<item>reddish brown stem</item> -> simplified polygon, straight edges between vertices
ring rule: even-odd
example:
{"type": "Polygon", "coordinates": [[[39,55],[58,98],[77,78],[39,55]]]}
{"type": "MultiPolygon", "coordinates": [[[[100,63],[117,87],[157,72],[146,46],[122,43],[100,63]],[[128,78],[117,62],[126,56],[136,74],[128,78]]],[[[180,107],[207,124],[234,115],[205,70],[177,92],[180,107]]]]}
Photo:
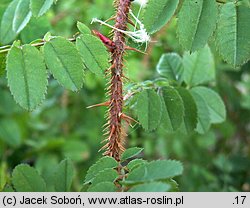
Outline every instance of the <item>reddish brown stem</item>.
{"type": "MultiPolygon", "coordinates": [[[[105,155],[113,157],[118,161],[120,160],[120,156],[124,149],[123,144],[125,135],[122,128],[121,118],[123,106],[123,84],[122,80],[123,76],[123,57],[125,49],[125,35],[117,30],[114,30],[113,42],[114,44],[114,49],[112,52],[112,58],[111,65],[112,63],[110,82],[109,93],[110,97],[110,101],[108,120],[108,142],[106,146],[105,144],[106,152],[103,154],[105,155]]],[[[118,29],[123,31],[127,29],[128,17],[129,11],[131,4],[131,0],[116,0],[115,3],[117,9],[115,21],[115,25],[114,27],[118,29]]]]}

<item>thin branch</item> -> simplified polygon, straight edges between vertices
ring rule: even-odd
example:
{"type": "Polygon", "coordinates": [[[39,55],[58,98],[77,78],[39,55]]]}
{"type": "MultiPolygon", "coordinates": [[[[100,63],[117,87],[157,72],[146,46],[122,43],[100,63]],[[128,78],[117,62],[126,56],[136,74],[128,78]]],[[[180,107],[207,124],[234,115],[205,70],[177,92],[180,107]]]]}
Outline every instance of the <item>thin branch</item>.
{"type": "MultiPolygon", "coordinates": [[[[0,54],[3,53],[8,53],[9,50],[10,52],[11,46],[9,45],[5,46],[0,47],[0,54]]],[[[43,42],[31,44],[31,46],[38,47],[42,47],[40,46],[46,45],[44,44],[48,41],[41,41],[43,42]]],[[[68,41],[72,42],[76,41],[76,40],[75,36],[74,38],[69,38],[68,41]]]]}

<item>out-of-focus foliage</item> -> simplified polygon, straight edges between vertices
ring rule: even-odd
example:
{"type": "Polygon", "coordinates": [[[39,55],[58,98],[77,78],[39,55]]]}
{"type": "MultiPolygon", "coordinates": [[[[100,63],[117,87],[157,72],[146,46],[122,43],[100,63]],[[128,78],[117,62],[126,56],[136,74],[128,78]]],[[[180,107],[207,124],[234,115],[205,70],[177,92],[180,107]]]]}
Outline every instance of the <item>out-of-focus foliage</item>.
{"type": "MultiPolygon", "coordinates": [[[[170,22],[157,33],[151,37],[153,41],[149,44],[146,56],[132,52],[128,52],[125,72],[132,83],[149,79],[156,80],[161,76],[156,85],[160,86],[163,77],[168,77],[171,72],[172,79],[177,77],[176,83],[170,83],[178,88],[182,80],[187,81],[181,86],[188,89],[193,96],[197,106],[198,120],[199,125],[195,126],[197,132],[186,134],[181,131],[169,133],[178,129],[182,121],[167,115],[170,126],[168,130],[162,125],[152,132],[147,132],[137,124],[132,128],[128,128],[128,137],[127,146],[131,147],[136,146],[143,147],[142,157],[150,161],[157,158],[167,159],[175,159],[181,161],[184,165],[184,174],[177,179],[180,191],[250,191],[250,77],[250,62],[246,63],[237,70],[224,62],[216,51],[214,40],[210,40],[209,44],[210,48],[205,60],[197,61],[202,55],[189,54],[183,50],[177,36],[177,18],[175,15],[170,22]],[[223,98],[227,112],[227,120],[220,124],[216,124],[221,115],[225,118],[224,107],[214,109],[204,105],[201,100],[197,103],[195,98],[204,96],[202,100],[213,101],[206,97],[206,93],[199,94],[206,87],[211,88],[223,98]],[[201,68],[204,61],[208,60],[211,52],[216,62],[211,64],[212,73],[199,75],[203,79],[198,79],[194,76],[185,76],[185,59],[190,55],[194,62],[187,62],[191,65],[190,70],[195,71],[198,64],[201,68]],[[213,111],[210,122],[202,117],[202,112],[213,111]],[[179,54],[173,64],[168,58],[169,54],[179,54]],[[156,68],[160,58],[167,69],[161,71],[161,67],[156,68]],[[176,76],[180,71],[184,71],[184,76],[181,80],[176,76]],[[181,66],[176,72],[172,67],[181,66]],[[195,86],[202,81],[203,87],[195,86]],[[163,58],[161,54],[167,54],[163,58]]],[[[2,69],[5,61],[1,61],[4,57],[0,55],[0,159],[0,188],[11,192],[11,188],[4,185],[10,182],[10,175],[15,167],[14,176],[18,178],[21,172],[25,171],[37,178],[37,182],[42,191],[45,182],[49,191],[59,190],[64,191],[69,190],[68,181],[55,182],[54,175],[67,161],[59,162],[66,157],[72,160],[72,168],[65,173],[72,177],[73,184],[70,190],[75,191],[81,189],[88,169],[102,156],[98,151],[103,146],[99,143],[103,140],[102,126],[105,122],[104,116],[106,108],[86,109],[87,106],[105,101],[105,77],[95,75],[86,70],[84,88],[75,93],[64,90],[50,75],[47,98],[34,112],[28,112],[20,108],[13,99],[7,86],[6,74],[2,69]],[[21,163],[27,163],[36,168],[37,172],[27,166],[16,166],[21,163]]],[[[13,40],[17,36],[23,44],[42,38],[49,30],[52,35],[71,37],[78,31],[76,25],[79,20],[92,29],[97,29],[108,36],[109,29],[98,24],[90,25],[91,19],[95,17],[105,20],[113,16],[112,1],[97,0],[93,2],[89,0],[59,0],[44,16],[36,18],[32,17],[26,27],[18,34],[8,31],[4,31],[13,34],[13,40]]],[[[158,190],[170,190],[170,186],[157,181],[133,188],[137,190],[147,190],[147,187],[158,187],[158,190]]],[[[0,0],[0,20],[3,19],[3,14],[11,0],[0,0]]],[[[168,87],[164,90],[170,91],[163,99],[170,95],[181,102],[180,96],[176,89],[168,87]]],[[[139,165],[146,166],[144,160],[139,159],[129,163],[127,167],[131,170],[139,165]]],[[[238,59],[231,63],[235,65],[246,60],[236,50],[238,59]]],[[[184,117],[184,110],[181,104],[178,108],[179,117],[184,117]]],[[[103,184],[111,190],[115,190],[109,180],[103,184]]],[[[240,1],[246,7],[249,11],[249,1],[240,1]]],[[[194,48],[199,47],[204,41],[199,39],[194,48]]],[[[89,190],[101,190],[102,186],[89,188],[89,190]]],[[[174,108],[173,103],[164,103],[169,108],[174,108]]],[[[112,176],[112,166],[105,174],[112,176]]],[[[94,183],[98,183],[98,174],[93,179],[94,183]]],[[[220,44],[221,40],[218,35],[216,43],[220,44]]],[[[38,16],[41,11],[36,9],[35,15],[38,16]]],[[[12,41],[0,39],[4,43],[12,41]]],[[[137,104],[130,101],[131,107],[137,104]]],[[[130,89],[131,85],[127,85],[125,89],[130,89]]],[[[189,42],[186,47],[191,48],[189,42]]],[[[133,6],[138,10],[138,5],[133,6]]],[[[216,100],[216,95],[211,97],[216,100]]],[[[134,113],[127,109],[128,113],[134,113]]],[[[221,46],[222,50],[226,49],[221,46]]]]}

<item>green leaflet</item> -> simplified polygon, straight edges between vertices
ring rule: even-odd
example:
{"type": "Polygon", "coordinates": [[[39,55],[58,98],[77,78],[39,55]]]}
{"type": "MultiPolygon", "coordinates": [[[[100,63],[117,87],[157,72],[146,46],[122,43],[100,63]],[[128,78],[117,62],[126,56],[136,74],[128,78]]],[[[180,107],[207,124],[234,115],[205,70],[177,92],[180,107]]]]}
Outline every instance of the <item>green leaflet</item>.
{"type": "Polygon", "coordinates": [[[108,63],[109,61],[109,55],[106,49],[106,48],[101,41],[97,38],[91,35],[87,34],[83,34],[77,38],[76,45],[87,68],[92,72],[98,75],[103,75],[104,70],[108,69],[109,65],[108,63]]]}
{"type": "Polygon", "coordinates": [[[215,0],[184,0],[183,4],[178,16],[178,26],[177,31],[179,38],[181,44],[186,50],[193,51],[197,50],[205,46],[205,45],[215,29],[216,25],[217,17],[217,6],[215,0]]]}
{"type": "Polygon", "coordinates": [[[249,36],[250,32],[250,26],[249,22],[250,16],[250,8],[242,6],[236,6],[235,2],[231,2],[223,5],[220,11],[220,15],[218,21],[215,39],[217,47],[220,53],[224,60],[235,67],[239,66],[243,64],[250,59],[250,40],[249,36]]]}
{"type": "Polygon", "coordinates": [[[118,176],[118,174],[116,170],[112,169],[106,169],[104,170],[99,172],[95,177],[91,183],[91,185],[92,187],[102,182],[114,182],[115,180],[118,176]]]}
{"type": "Polygon", "coordinates": [[[152,183],[147,183],[138,185],[133,187],[128,191],[130,192],[166,192],[170,190],[171,186],[168,184],[167,184],[160,182],[150,182],[152,183]]]}
{"type": "Polygon", "coordinates": [[[184,88],[177,88],[177,90],[181,97],[183,101],[184,107],[184,121],[183,123],[184,131],[188,133],[193,131],[196,128],[198,120],[197,122],[197,118],[198,116],[197,113],[197,109],[196,104],[192,96],[188,90],[184,88]]]}
{"type": "Polygon", "coordinates": [[[184,74],[184,80],[189,86],[193,86],[206,83],[210,81],[214,81],[215,79],[215,64],[212,52],[208,46],[205,46],[204,48],[191,54],[187,52],[183,54],[185,55],[183,56],[184,74]]]}
{"type": "Polygon", "coordinates": [[[36,108],[42,102],[45,97],[48,82],[47,77],[46,69],[43,58],[39,51],[34,47],[29,45],[25,45],[21,48],[14,46],[13,45],[7,56],[7,75],[8,83],[11,92],[15,100],[19,105],[28,110],[32,110],[36,108]]]}
{"type": "Polygon", "coordinates": [[[127,166],[127,168],[131,171],[135,168],[140,167],[138,166],[143,165],[148,162],[144,161],[146,160],[140,159],[133,159],[135,160],[130,161],[127,166]]]}
{"type": "Polygon", "coordinates": [[[79,31],[83,34],[87,34],[91,35],[91,31],[86,25],[81,22],[78,21],[77,23],[77,27],[79,31]]]}
{"type": "Polygon", "coordinates": [[[58,38],[53,39],[45,44],[44,49],[44,54],[46,63],[49,69],[52,73],[55,78],[62,85],[67,89],[74,91],[75,91],[79,90],[82,86],[84,81],[84,67],[80,56],[78,52],[72,43],[65,39],[61,37],[56,37],[58,38]]]}
{"type": "Polygon", "coordinates": [[[192,92],[194,92],[200,95],[205,101],[209,111],[211,124],[212,123],[220,123],[226,120],[226,111],[225,106],[222,99],[221,98],[216,92],[208,88],[204,87],[196,87],[192,89],[192,92]]]}
{"type": "Polygon", "coordinates": [[[151,34],[156,32],[162,28],[171,18],[174,14],[179,2],[179,0],[160,0],[162,1],[156,0],[149,0],[144,13],[144,17],[143,22],[148,33],[151,34]]]}
{"type": "Polygon", "coordinates": [[[170,87],[164,87],[162,90],[162,96],[163,108],[162,119],[161,121],[163,129],[167,131],[174,131],[178,129],[182,123],[183,121],[184,111],[184,107],[182,99],[178,92],[174,88],[170,87]]]}
{"type": "Polygon", "coordinates": [[[116,187],[114,183],[112,182],[102,182],[94,186],[92,186],[86,191],[89,192],[115,192],[117,188],[116,187]]]}
{"type": "Polygon", "coordinates": [[[34,168],[30,167],[30,166],[25,164],[21,164],[21,165],[16,166],[13,172],[12,177],[12,182],[16,191],[21,192],[45,192],[46,190],[46,185],[43,179],[34,168]]]}
{"type": "Polygon", "coordinates": [[[153,90],[144,90],[138,95],[137,100],[136,108],[136,112],[138,116],[139,121],[143,128],[144,128],[149,131],[151,131],[157,128],[160,122],[160,120],[162,113],[162,107],[161,100],[158,94],[153,90]]]}
{"type": "Polygon", "coordinates": [[[37,157],[35,164],[35,167],[36,169],[43,178],[46,184],[47,190],[48,191],[55,191],[54,182],[55,167],[59,166],[58,165],[58,159],[56,154],[54,153],[50,154],[52,153],[45,152],[37,157]]]}
{"type": "Polygon", "coordinates": [[[12,147],[16,147],[20,145],[21,143],[21,132],[19,127],[15,120],[11,119],[1,119],[0,122],[0,140],[4,141],[6,143],[12,147]]]}
{"type": "Polygon", "coordinates": [[[191,93],[193,97],[197,107],[198,113],[198,121],[197,125],[196,130],[198,133],[202,134],[206,133],[209,129],[211,125],[210,118],[209,110],[205,100],[197,93],[196,94],[195,90],[191,89],[191,93]]]}
{"type": "Polygon", "coordinates": [[[58,192],[65,192],[70,191],[70,187],[71,187],[74,175],[73,165],[71,161],[72,160],[66,159],[59,164],[55,172],[54,177],[55,190],[58,192]]]}
{"type": "Polygon", "coordinates": [[[27,25],[31,18],[32,14],[29,7],[30,3],[30,0],[19,0],[19,3],[17,4],[15,12],[13,21],[13,25],[12,29],[17,33],[21,32],[26,25],[27,25]]]}
{"type": "Polygon", "coordinates": [[[170,80],[175,80],[181,82],[182,82],[183,78],[183,76],[182,78],[184,68],[183,67],[182,59],[178,54],[174,53],[168,53],[162,55],[157,65],[157,71],[160,75],[165,77],[169,79],[170,80]]]}
{"type": "Polygon", "coordinates": [[[114,158],[110,157],[104,157],[100,159],[95,163],[95,164],[90,167],[88,171],[86,176],[85,177],[85,181],[83,182],[87,183],[91,182],[96,176],[99,172],[104,170],[107,169],[111,169],[117,167],[118,163],[117,162],[114,158]]]}
{"type": "Polygon", "coordinates": [[[140,166],[139,167],[132,170],[129,174],[125,182],[126,183],[131,184],[150,181],[157,180],[172,178],[172,177],[180,175],[183,171],[183,168],[181,163],[177,161],[171,160],[159,160],[157,161],[153,161],[140,166]]]}
{"type": "Polygon", "coordinates": [[[121,161],[124,161],[128,159],[136,156],[142,152],[143,150],[143,148],[134,147],[132,148],[126,149],[121,156],[121,161]]]}
{"type": "Polygon", "coordinates": [[[47,12],[52,5],[53,4],[53,0],[31,0],[30,5],[32,13],[35,17],[37,17],[41,16],[47,12]]]}
{"type": "Polygon", "coordinates": [[[0,30],[0,42],[3,44],[7,44],[14,40],[17,35],[17,33],[12,29],[13,25],[13,21],[15,14],[16,7],[19,1],[20,0],[15,0],[11,2],[5,11],[2,18],[0,30]]]}

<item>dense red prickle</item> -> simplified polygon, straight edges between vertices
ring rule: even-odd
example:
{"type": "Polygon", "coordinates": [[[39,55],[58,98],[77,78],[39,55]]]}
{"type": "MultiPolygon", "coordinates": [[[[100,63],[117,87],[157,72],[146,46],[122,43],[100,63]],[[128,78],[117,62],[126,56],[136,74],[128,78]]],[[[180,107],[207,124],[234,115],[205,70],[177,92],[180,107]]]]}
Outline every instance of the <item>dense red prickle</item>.
{"type": "MultiPolygon", "coordinates": [[[[113,38],[114,48],[112,52],[112,59],[111,63],[113,66],[111,69],[111,80],[109,88],[110,100],[109,113],[108,117],[109,123],[108,145],[104,147],[108,150],[103,154],[113,157],[118,161],[120,160],[120,156],[122,152],[126,149],[123,146],[125,134],[122,128],[121,117],[123,106],[123,84],[122,80],[123,74],[123,57],[125,49],[125,35],[117,30],[113,30],[114,34],[113,38]]],[[[126,30],[127,28],[129,10],[131,5],[131,0],[116,0],[115,2],[117,10],[115,23],[114,27],[120,30],[126,30]]],[[[101,37],[103,40],[103,36],[99,36],[101,40],[101,37]]],[[[108,39],[104,36],[105,41],[108,39]]]]}

